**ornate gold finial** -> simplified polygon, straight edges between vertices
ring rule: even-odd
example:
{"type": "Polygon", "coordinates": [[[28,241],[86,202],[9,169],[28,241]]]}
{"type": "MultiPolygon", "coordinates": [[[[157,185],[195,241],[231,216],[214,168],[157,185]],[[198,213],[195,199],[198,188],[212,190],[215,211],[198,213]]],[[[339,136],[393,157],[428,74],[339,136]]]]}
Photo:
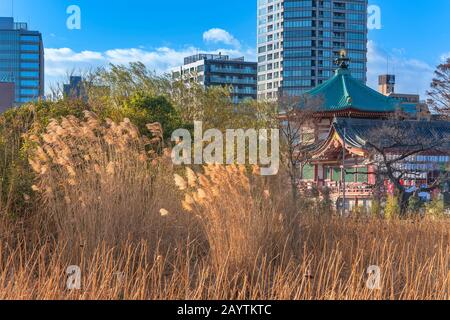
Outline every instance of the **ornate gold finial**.
{"type": "Polygon", "coordinates": [[[341,49],[339,55],[339,59],[338,57],[335,61],[335,63],[339,68],[344,69],[348,69],[350,61],[350,60],[347,56],[347,52],[345,49],[341,49]]]}

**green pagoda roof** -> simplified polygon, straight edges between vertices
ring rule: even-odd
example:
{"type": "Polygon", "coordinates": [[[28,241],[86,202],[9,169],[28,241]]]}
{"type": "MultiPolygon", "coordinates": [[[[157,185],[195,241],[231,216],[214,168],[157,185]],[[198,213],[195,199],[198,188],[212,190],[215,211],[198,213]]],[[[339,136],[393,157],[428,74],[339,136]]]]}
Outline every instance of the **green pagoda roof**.
{"type": "Polygon", "coordinates": [[[336,71],[334,76],[317,87],[304,94],[313,98],[323,99],[323,111],[328,112],[333,112],[347,110],[355,110],[365,112],[378,113],[395,112],[400,104],[395,99],[388,97],[374,90],[351,76],[347,62],[350,60],[341,54],[341,58],[335,62],[340,66],[336,71]]]}

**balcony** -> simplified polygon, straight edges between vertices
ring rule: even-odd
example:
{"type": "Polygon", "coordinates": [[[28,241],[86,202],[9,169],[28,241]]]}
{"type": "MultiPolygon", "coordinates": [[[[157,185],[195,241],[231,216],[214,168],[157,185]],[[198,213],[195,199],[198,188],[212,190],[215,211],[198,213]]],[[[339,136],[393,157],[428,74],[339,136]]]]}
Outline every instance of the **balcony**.
{"type": "Polygon", "coordinates": [[[223,73],[240,74],[256,74],[257,72],[257,71],[253,69],[235,68],[222,68],[214,66],[211,66],[211,72],[223,73]]]}
{"type": "Polygon", "coordinates": [[[214,76],[210,78],[210,82],[212,83],[223,84],[239,84],[256,85],[256,80],[252,79],[244,79],[232,78],[214,77],[214,76]]]}
{"type": "MultiPolygon", "coordinates": [[[[309,182],[301,182],[300,189],[304,192],[308,190],[311,190],[316,187],[320,189],[321,188],[327,187],[330,191],[331,198],[336,200],[343,195],[343,190],[342,186],[340,182],[331,181],[319,182],[307,181],[309,182]]],[[[347,198],[354,198],[363,199],[371,198],[373,194],[373,186],[366,183],[347,183],[345,187],[345,194],[347,198]]]]}
{"type": "Polygon", "coordinates": [[[256,95],[257,93],[257,91],[253,89],[233,89],[233,93],[235,94],[248,95],[256,95]]]}

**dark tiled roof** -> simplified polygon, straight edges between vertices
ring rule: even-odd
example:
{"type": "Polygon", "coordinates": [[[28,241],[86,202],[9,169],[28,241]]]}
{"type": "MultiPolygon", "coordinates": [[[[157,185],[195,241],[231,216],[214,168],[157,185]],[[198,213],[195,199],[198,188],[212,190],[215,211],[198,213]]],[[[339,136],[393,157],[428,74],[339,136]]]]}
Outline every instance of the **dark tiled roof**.
{"type": "MultiPolygon", "coordinates": [[[[450,122],[446,121],[428,121],[406,120],[384,120],[366,119],[344,118],[336,118],[333,124],[332,129],[342,138],[345,136],[346,143],[350,146],[365,149],[369,140],[373,139],[372,135],[379,129],[386,127],[399,129],[402,133],[401,137],[411,137],[411,142],[420,140],[425,141],[442,141],[443,147],[449,147],[450,133],[450,122]]],[[[386,141],[387,145],[391,145],[392,141],[386,141]]]]}

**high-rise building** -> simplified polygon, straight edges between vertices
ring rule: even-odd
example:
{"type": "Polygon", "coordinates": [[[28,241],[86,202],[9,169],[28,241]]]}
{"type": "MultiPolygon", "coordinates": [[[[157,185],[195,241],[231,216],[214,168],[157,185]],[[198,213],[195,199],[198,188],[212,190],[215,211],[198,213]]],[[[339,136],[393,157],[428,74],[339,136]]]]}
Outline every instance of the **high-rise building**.
{"type": "Polygon", "coordinates": [[[215,55],[211,54],[199,54],[184,58],[184,65],[173,70],[173,79],[182,79],[187,82],[191,80],[207,87],[214,86],[226,86],[232,88],[231,97],[234,103],[238,103],[244,100],[257,98],[257,63],[246,61],[242,58],[232,59],[229,56],[220,54],[215,55]]]}
{"type": "Polygon", "coordinates": [[[44,93],[44,51],[41,32],[28,30],[28,24],[14,22],[14,18],[0,17],[0,81],[14,83],[14,104],[19,105],[43,97],[44,93]]]}
{"type": "Polygon", "coordinates": [[[329,79],[337,67],[333,63],[343,49],[347,51],[347,55],[352,61],[350,70],[353,77],[364,83],[367,81],[367,38],[368,34],[367,19],[368,0],[258,0],[257,38],[258,72],[258,99],[276,99],[280,94],[295,95],[300,95],[329,79]]]}

